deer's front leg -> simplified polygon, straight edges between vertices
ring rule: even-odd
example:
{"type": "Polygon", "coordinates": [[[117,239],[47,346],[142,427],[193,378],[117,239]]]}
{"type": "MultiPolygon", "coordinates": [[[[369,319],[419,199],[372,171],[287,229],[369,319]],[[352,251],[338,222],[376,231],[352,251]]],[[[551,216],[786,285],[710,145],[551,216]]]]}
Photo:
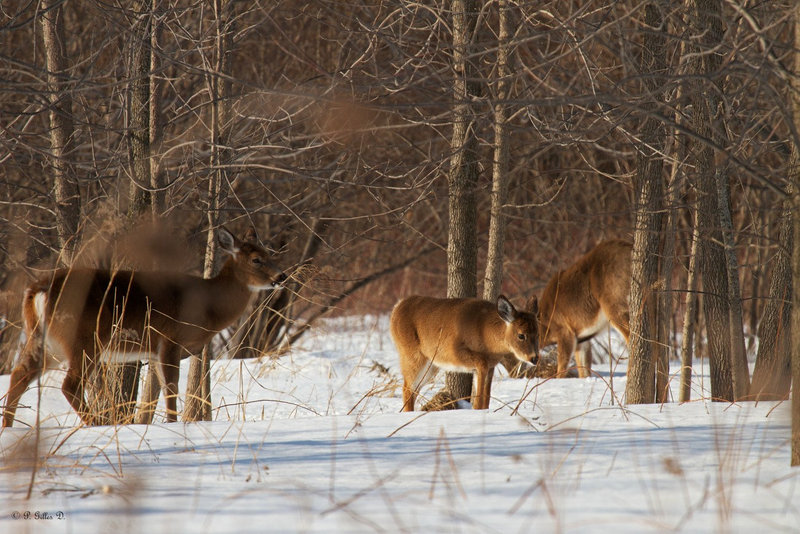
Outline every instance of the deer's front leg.
{"type": "Polygon", "coordinates": [[[473,400],[473,409],[488,409],[491,389],[491,382],[493,375],[493,368],[490,369],[486,364],[480,364],[475,367],[474,380],[475,394],[473,400]]]}
{"type": "Polygon", "coordinates": [[[560,336],[557,342],[557,378],[564,378],[568,376],[567,371],[568,367],[576,346],[576,338],[571,334],[567,334],[560,336]]]}

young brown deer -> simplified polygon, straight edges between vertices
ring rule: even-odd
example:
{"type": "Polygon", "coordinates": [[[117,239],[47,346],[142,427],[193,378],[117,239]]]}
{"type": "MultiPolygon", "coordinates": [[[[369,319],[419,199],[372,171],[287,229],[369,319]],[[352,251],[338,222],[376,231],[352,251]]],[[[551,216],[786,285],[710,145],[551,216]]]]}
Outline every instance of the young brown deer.
{"type": "Polygon", "coordinates": [[[286,277],[271,260],[268,253],[252,240],[240,241],[226,230],[220,229],[217,237],[221,249],[230,256],[216,277],[209,279],[178,273],[133,271],[112,271],[97,269],[60,269],[32,284],[26,290],[22,301],[27,342],[12,373],[3,416],[3,427],[12,426],[20,397],[30,383],[46,369],[63,362],[67,362],[67,373],[62,385],[63,393],[73,408],[87,425],[100,420],[89,413],[84,396],[83,382],[100,362],[120,362],[142,360],[156,356],[160,364],[160,374],[169,423],[176,421],[179,368],[180,358],[199,351],[217,333],[228,326],[241,315],[255,290],[281,286],[286,277]],[[37,346],[42,337],[50,351],[45,358],[43,347],[37,346]]]}
{"type": "Polygon", "coordinates": [[[403,411],[413,411],[418,389],[434,378],[439,369],[474,372],[476,384],[473,409],[488,409],[490,397],[492,376],[495,365],[506,355],[512,354],[520,360],[535,362],[538,357],[538,333],[536,317],[536,303],[532,300],[529,311],[519,311],[503,296],[498,297],[496,304],[478,299],[446,299],[418,296],[412,296],[399,301],[395,306],[390,319],[391,334],[399,353],[401,370],[404,378],[403,393],[403,411]]]}
{"type": "MultiPolygon", "coordinates": [[[[569,363],[577,345],[586,342],[610,325],[616,329],[624,336],[627,344],[629,336],[629,296],[631,276],[631,259],[632,243],[616,239],[601,242],[570,267],[556,274],[547,284],[539,302],[539,334],[542,346],[557,343],[558,377],[566,376],[569,363]]],[[[582,351],[583,361],[576,361],[579,377],[587,377],[591,372],[591,356],[582,351]]]]}

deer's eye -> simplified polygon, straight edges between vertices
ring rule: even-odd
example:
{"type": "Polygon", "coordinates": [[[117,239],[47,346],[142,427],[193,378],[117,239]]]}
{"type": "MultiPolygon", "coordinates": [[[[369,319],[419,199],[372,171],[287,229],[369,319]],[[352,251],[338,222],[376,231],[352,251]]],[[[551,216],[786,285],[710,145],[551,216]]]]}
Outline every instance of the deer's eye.
{"type": "Polygon", "coordinates": [[[519,333],[518,335],[518,339],[522,341],[525,341],[526,339],[526,335],[522,333],[519,333]]]}
{"type": "Polygon", "coordinates": [[[251,262],[252,264],[260,266],[263,263],[260,257],[256,256],[255,256],[251,258],[251,262]]]}

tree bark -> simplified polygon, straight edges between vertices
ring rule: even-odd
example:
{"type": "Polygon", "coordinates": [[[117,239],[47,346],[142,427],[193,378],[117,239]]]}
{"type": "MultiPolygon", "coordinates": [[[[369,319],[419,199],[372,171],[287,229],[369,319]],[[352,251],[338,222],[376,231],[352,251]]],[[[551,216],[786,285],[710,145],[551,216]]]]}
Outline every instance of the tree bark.
{"type": "MultiPolygon", "coordinates": [[[[150,82],[152,13],[148,4],[143,1],[135,1],[132,8],[133,23],[130,61],[128,71],[128,120],[127,131],[130,178],[130,202],[128,208],[128,223],[134,226],[151,207],[149,188],[151,183],[150,152],[150,82]]],[[[95,409],[107,416],[100,419],[109,424],[124,424],[134,421],[142,362],[98,366],[98,372],[106,373],[104,379],[97,381],[102,387],[91,392],[95,409]]]]}
{"type": "MultiPolygon", "coordinates": [[[[478,178],[478,143],[473,98],[480,94],[476,69],[471,56],[473,51],[472,38],[475,31],[479,7],[477,0],[452,0],[453,24],[453,64],[455,72],[454,85],[455,100],[451,152],[450,169],[448,178],[449,216],[447,258],[447,297],[477,297],[477,205],[476,194],[478,178]]],[[[470,398],[472,390],[472,375],[465,373],[446,373],[446,389],[454,399],[470,398]]]]}
{"type": "Polygon", "coordinates": [[[792,309],[791,298],[793,288],[791,258],[793,244],[791,200],[787,199],[784,203],[779,226],[778,250],[776,254],[770,282],[769,295],[758,329],[759,346],[749,396],[752,400],[778,400],[788,398],[791,382],[791,372],[790,329],[792,309]]]}
{"type": "MultiPolygon", "coordinates": [[[[798,392],[800,381],[800,283],[793,283],[791,320],[792,328],[791,340],[792,366],[792,378],[794,386],[791,409],[792,413],[791,448],[790,466],[800,466],[800,396],[798,392]]],[[[800,235],[800,170],[796,159],[792,171],[793,192],[792,196],[793,212],[793,235],[800,235]]],[[[794,239],[792,251],[792,278],[794,282],[800,280],[800,239],[794,239]]],[[[795,47],[800,46],[800,7],[797,7],[795,13],[795,47]]],[[[795,125],[800,126],[800,101],[795,90],[793,106],[794,119],[795,125]]],[[[795,52],[795,72],[800,72],[800,53],[795,52]]],[[[800,153],[800,148],[795,147],[796,154],[800,153]]]]}
{"type": "MultiPolygon", "coordinates": [[[[507,201],[509,181],[509,129],[508,120],[509,110],[508,101],[512,87],[510,58],[511,54],[511,26],[512,8],[507,0],[499,0],[498,5],[498,48],[496,68],[494,118],[494,137],[490,215],[486,267],[484,277],[483,298],[493,302],[502,292],[504,249],[506,230],[506,218],[503,210],[507,201]]],[[[511,377],[519,378],[525,376],[525,371],[533,367],[512,356],[507,356],[500,361],[511,377]]]]}
{"type": "MultiPolygon", "coordinates": [[[[800,282],[800,244],[800,210],[800,147],[795,139],[792,162],[790,172],[793,232],[792,261],[792,278],[794,282],[792,288],[792,309],[791,316],[792,332],[791,336],[792,376],[794,387],[792,395],[792,421],[790,466],[800,466],[800,395],[798,391],[800,387],[800,282]]],[[[792,78],[791,107],[796,132],[800,126],[800,68],[800,12],[800,2],[795,5],[794,18],[794,74],[792,78]]]]}
{"type": "MultiPolygon", "coordinates": [[[[658,313],[667,313],[657,307],[659,284],[659,262],[662,234],[664,193],[663,174],[663,155],[665,144],[665,132],[662,124],[655,118],[647,117],[642,128],[642,142],[637,158],[637,175],[634,182],[636,195],[634,239],[632,258],[630,305],[630,327],[628,377],[626,387],[626,401],[630,404],[653,403],[655,399],[656,360],[658,352],[657,345],[665,340],[657,340],[658,313]]],[[[662,29],[664,22],[664,4],[652,2],[645,7],[645,24],[647,28],[643,41],[642,72],[645,76],[645,89],[654,102],[660,102],[664,89],[661,81],[666,69],[665,37],[662,29]]]]}
{"type": "MultiPolygon", "coordinates": [[[[800,384],[800,283],[793,283],[791,320],[792,328],[791,340],[792,364],[792,377],[794,388],[792,395],[792,408],[791,453],[790,466],[800,466],[800,394],[798,394],[798,384],[800,384]]],[[[800,235],[800,173],[796,160],[793,170],[793,235],[800,235]]],[[[792,277],[794,281],[800,280],[800,239],[794,239],[792,253],[792,277]]],[[[800,47],[800,23],[800,6],[795,10],[795,45],[800,47]]],[[[795,95],[794,108],[794,122],[800,126],[800,103],[795,95]]],[[[796,64],[795,62],[796,72],[800,72],[800,54],[795,52],[796,64]]]]}
{"type": "MultiPolygon", "coordinates": [[[[166,211],[166,196],[164,175],[156,157],[157,148],[162,136],[163,126],[160,118],[162,114],[161,105],[161,84],[158,72],[160,64],[158,52],[162,13],[161,0],[152,0],[151,7],[152,19],[150,37],[150,69],[148,90],[149,112],[148,124],[149,128],[149,176],[151,189],[150,202],[153,221],[157,221],[166,211]]],[[[147,373],[140,397],[139,407],[135,419],[136,424],[151,424],[154,416],[156,406],[161,390],[161,386],[157,368],[159,364],[157,360],[153,359],[147,365],[147,373]]],[[[137,376],[142,371],[140,367],[137,376]]]]}
{"type": "Polygon", "coordinates": [[[731,374],[734,399],[739,400],[747,396],[750,384],[748,363],[745,348],[743,325],[743,311],[739,281],[739,273],[738,262],[735,254],[734,231],[731,210],[730,186],[727,177],[727,173],[719,167],[715,173],[717,189],[717,198],[726,262],[727,288],[727,303],[730,315],[729,330],[731,353],[731,374]]]}
{"type": "Polygon", "coordinates": [[[46,60],[50,127],[51,159],[53,178],[53,193],[55,201],[56,228],[61,249],[61,262],[65,265],[69,265],[75,252],[80,216],[80,198],[78,182],[71,159],[74,148],[74,132],[72,92],[69,83],[66,49],[64,38],[64,26],[63,2],[56,0],[42,0],[42,35],[46,60]]]}
{"type": "MultiPolygon", "coordinates": [[[[707,143],[699,142],[692,153],[697,171],[699,214],[698,218],[699,232],[703,237],[699,243],[700,267],[703,283],[703,308],[705,315],[709,354],[712,396],[716,400],[734,401],[735,396],[733,387],[731,341],[732,326],[728,282],[728,267],[723,242],[716,170],[720,162],[715,159],[714,148],[707,143]]],[[[722,34],[721,19],[719,15],[719,4],[717,0],[691,0],[693,33],[697,43],[694,68],[699,80],[711,80],[711,86],[699,85],[691,92],[693,108],[693,129],[699,137],[719,146],[725,145],[720,129],[721,89],[712,77],[718,73],[720,61],[714,49],[722,34]]]]}
{"type": "MultiPolygon", "coordinates": [[[[214,59],[214,71],[209,74],[209,90],[211,101],[211,165],[212,173],[209,179],[207,220],[209,228],[208,232],[204,270],[204,277],[208,278],[214,275],[218,256],[216,232],[220,217],[220,209],[223,204],[222,189],[228,182],[225,162],[229,156],[223,147],[228,146],[227,137],[230,115],[228,111],[231,92],[229,77],[231,70],[229,51],[233,45],[234,2],[230,0],[215,0],[213,4],[216,24],[214,59]]],[[[185,421],[211,420],[210,379],[210,347],[206,346],[200,356],[192,355],[188,374],[187,393],[183,417],[185,421]]]]}
{"type": "Polygon", "coordinates": [[[152,18],[150,38],[150,64],[149,87],[149,123],[150,133],[149,137],[150,153],[149,161],[150,165],[151,205],[154,221],[163,216],[167,210],[166,179],[158,158],[163,134],[163,111],[161,107],[162,77],[160,73],[161,67],[159,48],[164,12],[162,0],[151,0],[151,10],[152,18]]]}
{"type": "Polygon", "coordinates": [[[489,236],[483,296],[486,300],[494,301],[501,292],[503,276],[503,265],[506,221],[503,211],[507,198],[508,185],[509,145],[508,108],[507,101],[511,87],[509,57],[510,17],[508,0],[500,0],[498,4],[499,16],[497,74],[494,113],[494,155],[493,160],[489,236]]]}
{"type": "Polygon", "coordinates": [[[681,368],[679,402],[688,402],[691,398],[691,388],[694,342],[697,333],[696,320],[698,315],[697,272],[698,242],[700,238],[697,228],[697,214],[695,209],[694,222],[687,279],[687,289],[682,333],[681,352],[681,368]]]}
{"type": "Polygon", "coordinates": [[[148,4],[143,0],[138,0],[133,3],[132,16],[135,17],[129,73],[128,94],[128,113],[129,121],[127,132],[131,178],[128,216],[131,221],[137,221],[140,217],[151,209],[150,125],[150,80],[152,13],[148,4]]]}

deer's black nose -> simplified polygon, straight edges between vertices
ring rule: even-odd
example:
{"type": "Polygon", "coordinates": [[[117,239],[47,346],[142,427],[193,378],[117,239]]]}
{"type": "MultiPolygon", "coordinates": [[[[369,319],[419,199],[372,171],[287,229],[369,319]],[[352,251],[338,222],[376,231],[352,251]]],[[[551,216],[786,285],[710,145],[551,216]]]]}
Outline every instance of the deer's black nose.
{"type": "Polygon", "coordinates": [[[275,284],[282,285],[287,279],[288,278],[286,274],[282,272],[282,273],[279,274],[275,280],[275,284]]]}

